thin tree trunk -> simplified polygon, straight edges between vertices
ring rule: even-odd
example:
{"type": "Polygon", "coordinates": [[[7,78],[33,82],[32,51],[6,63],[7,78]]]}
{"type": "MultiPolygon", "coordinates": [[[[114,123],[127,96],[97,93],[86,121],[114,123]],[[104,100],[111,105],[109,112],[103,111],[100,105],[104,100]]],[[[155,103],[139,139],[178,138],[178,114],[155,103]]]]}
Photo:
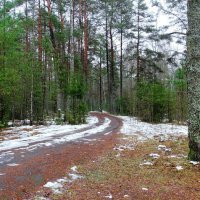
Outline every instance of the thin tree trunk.
{"type": "Polygon", "coordinates": [[[33,123],[33,93],[34,87],[33,83],[34,85],[33,75],[32,73],[31,80],[31,102],[30,115],[30,125],[34,124],[33,123]]]}
{"type": "Polygon", "coordinates": [[[40,65],[42,65],[42,21],[41,23],[42,18],[41,13],[41,9],[40,0],[39,0],[38,5],[38,60],[40,65]]]}
{"type": "MultiPolygon", "coordinates": [[[[138,4],[137,19],[137,37],[136,52],[136,115],[139,116],[140,116],[140,110],[139,105],[140,105],[139,101],[140,101],[138,97],[138,93],[140,78],[140,19],[139,6],[138,4]]],[[[139,5],[139,2],[138,3],[139,5]]]]}
{"type": "Polygon", "coordinates": [[[140,21],[139,10],[138,8],[137,19],[137,40],[136,55],[137,69],[137,75],[136,73],[137,80],[138,84],[140,80],[140,48],[139,50],[140,46],[140,21]]]}
{"type": "Polygon", "coordinates": [[[100,69],[100,70],[99,74],[100,72],[99,77],[99,96],[100,108],[100,112],[102,112],[102,101],[103,103],[102,98],[102,54],[101,56],[102,52],[101,54],[102,50],[100,48],[100,67],[99,65],[100,69]]]}
{"type": "Polygon", "coordinates": [[[86,1],[88,0],[85,0],[84,3],[84,73],[87,81],[88,69],[88,26],[87,11],[87,3],[86,1]]]}
{"type": "Polygon", "coordinates": [[[108,87],[107,91],[108,90],[107,94],[108,104],[108,110],[111,111],[111,102],[110,87],[110,77],[109,62],[109,53],[108,38],[108,14],[107,1],[105,1],[106,17],[106,61],[107,77],[107,89],[108,87]]]}
{"type": "Polygon", "coordinates": [[[49,0],[45,0],[47,1],[48,15],[49,19],[48,26],[49,28],[51,41],[55,52],[56,54],[56,46],[55,37],[54,33],[53,26],[51,18],[52,11],[51,10],[51,1],[49,0]]]}
{"type": "Polygon", "coordinates": [[[74,70],[74,0],[70,0],[70,70],[73,74],[74,70]]]}
{"type": "Polygon", "coordinates": [[[111,104],[111,111],[113,114],[114,110],[114,102],[115,98],[114,94],[115,86],[115,75],[114,70],[115,72],[114,66],[115,68],[114,64],[115,66],[114,57],[114,50],[113,41],[112,26],[112,21],[111,19],[110,28],[110,43],[111,47],[110,52],[111,56],[110,61],[110,88],[111,104]]]}
{"type": "Polygon", "coordinates": [[[25,3],[26,8],[25,9],[26,23],[26,44],[25,51],[27,55],[28,53],[30,50],[30,48],[29,35],[27,22],[28,20],[28,0],[26,0],[26,5],[25,3]]]}
{"type": "Polygon", "coordinates": [[[82,51],[82,38],[83,34],[82,27],[82,14],[83,10],[82,5],[82,0],[79,0],[79,26],[81,31],[81,35],[78,41],[78,51],[80,54],[81,61],[83,64],[84,60],[82,53],[83,49],[82,51]]]}
{"type": "Polygon", "coordinates": [[[123,93],[123,31],[121,27],[120,35],[121,34],[120,49],[120,98],[122,101],[123,93]]]}

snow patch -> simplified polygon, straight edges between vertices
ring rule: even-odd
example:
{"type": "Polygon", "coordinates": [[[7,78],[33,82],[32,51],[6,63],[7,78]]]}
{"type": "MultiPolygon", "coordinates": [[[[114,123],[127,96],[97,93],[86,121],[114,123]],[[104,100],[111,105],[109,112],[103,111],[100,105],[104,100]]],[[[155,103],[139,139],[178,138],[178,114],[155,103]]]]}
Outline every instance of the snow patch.
{"type": "Polygon", "coordinates": [[[72,181],[73,180],[82,179],[83,177],[77,174],[70,173],[69,175],[72,181]]]}
{"type": "Polygon", "coordinates": [[[70,183],[74,181],[75,180],[83,178],[83,176],[79,175],[77,170],[77,166],[73,166],[72,168],[71,166],[71,172],[73,173],[69,173],[67,176],[69,177],[65,177],[55,180],[57,181],[51,182],[47,182],[43,187],[51,189],[54,194],[62,194],[64,190],[64,188],[63,188],[65,183],[70,183]]]}
{"type": "Polygon", "coordinates": [[[107,195],[109,196],[105,196],[105,198],[112,199],[113,198],[112,194],[107,195]]]}
{"type": "Polygon", "coordinates": [[[87,124],[79,125],[59,125],[41,126],[37,127],[33,126],[14,127],[7,131],[14,133],[12,134],[15,134],[15,136],[20,136],[16,139],[11,140],[9,139],[1,142],[0,145],[0,151],[10,150],[16,148],[25,149],[31,151],[33,151],[39,147],[48,147],[52,146],[56,144],[60,144],[65,142],[72,141],[86,137],[97,133],[103,131],[110,126],[110,122],[112,122],[107,118],[105,118],[105,120],[103,124],[97,127],[95,124],[98,122],[98,118],[91,116],[87,118],[87,124]],[[77,131],[79,129],[87,128],[92,127],[89,130],[80,132],[77,131]],[[37,131],[37,132],[36,136],[31,134],[35,132],[33,131],[37,131]],[[38,144],[31,145],[33,144],[31,143],[35,143],[38,142],[38,144]],[[78,132],[74,133],[73,131],[76,131],[75,130],[78,132]]]}
{"type": "Polygon", "coordinates": [[[160,155],[155,153],[152,153],[148,155],[154,159],[156,159],[160,158],[160,155]]]}
{"type": "Polygon", "coordinates": [[[187,156],[182,154],[178,154],[178,155],[173,154],[173,155],[168,156],[168,158],[178,158],[179,159],[183,158],[187,158],[187,156]]]}
{"type": "Polygon", "coordinates": [[[178,171],[183,170],[183,167],[179,165],[177,166],[176,167],[176,168],[178,171]]]}
{"type": "Polygon", "coordinates": [[[172,151],[171,148],[168,148],[164,145],[160,145],[156,148],[160,151],[171,152],[172,151]]]}
{"type": "Polygon", "coordinates": [[[48,183],[44,185],[44,187],[49,188],[56,194],[60,194],[61,193],[60,188],[64,187],[63,186],[63,185],[57,182],[48,182],[48,183]]]}
{"type": "Polygon", "coordinates": [[[153,166],[153,163],[149,161],[144,161],[144,162],[139,165],[141,166],[153,166]]]}
{"type": "Polygon", "coordinates": [[[136,118],[132,117],[124,116],[119,116],[123,121],[123,126],[121,129],[121,133],[127,135],[136,136],[139,141],[143,141],[149,139],[153,139],[156,137],[162,137],[162,140],[164,140],[168,139],[172,137],[187,136],[188,134],[188,128],[189,127],[185,126],[170,124],[154,124],[142,122],[136,118]]]}
{"type": "Polygon", "coordinates": [[[7,166],[13,167],[18,166],[21,164],[13,163],[9,163],[11,164],[7,164],[7,166]]]}
{"type": "Polygon", "coordinates": [[[198,165],[200,163],[196,161],[190,161],[189,163],[194,165],[198,165]]]}
{"type": "Polygon", "coordinates": [[[129,150],[134,150],[134,145],[132,144],[124,144],[126,145],[121,145],[114,147],[114,150],[120,151],[129,150]]]}
{"type": "Polygon", "coordinates": [[[73,166],[72,168],[71,166],[71,170],[74,172],[77,172],[77,166],[73,166]]]}

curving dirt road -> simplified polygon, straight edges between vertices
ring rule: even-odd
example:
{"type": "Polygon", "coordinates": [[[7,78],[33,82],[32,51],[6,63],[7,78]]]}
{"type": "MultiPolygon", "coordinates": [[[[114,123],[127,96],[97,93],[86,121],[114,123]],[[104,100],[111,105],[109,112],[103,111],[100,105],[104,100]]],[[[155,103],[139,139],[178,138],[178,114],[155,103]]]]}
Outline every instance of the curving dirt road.
{"type": "Polygon", "coordinates": [[[89,115],[91,115],[98,118],[98,122],[93,125],[77,130],[60,134],[46,139],[47,140],[29,142],[27,147],[6,148],[0,152],[0,200],[8,200],[27,199],[43,185],[50,180],[53,180],[64,176],[67,170],[73,165],[81,164],[97,157],[110,149],[115,145],[117,138],[117,133],[119,133],[122,125],[122,120],[118,118],[105,113],[100,113],[94,112],[89,115]],[[54,141],[61,141],[65,138],[64,142],[58,143],[54,141]],[[103,126],[106,122],[110,124],[103,126]],[[51,144],[51,146],[46,144],[51,144]]]}

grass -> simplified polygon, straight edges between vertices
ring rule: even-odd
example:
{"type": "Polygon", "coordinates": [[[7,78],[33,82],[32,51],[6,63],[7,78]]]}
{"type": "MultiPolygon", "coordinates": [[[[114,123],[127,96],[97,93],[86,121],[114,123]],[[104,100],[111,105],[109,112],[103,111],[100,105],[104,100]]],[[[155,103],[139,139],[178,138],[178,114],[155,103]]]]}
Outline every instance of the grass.
{"type": "MultiPolygon", "coordinates": [[[[134,150],[125,150],[121,152],[119,157],[119,151],[114,150],[99,158],[84,165],[79,166],[78,170],[85,178],[82,180],[76,181],[70,185],[67,186],[68,188],[64,194],[58,198],[59,197],[52,197],[52,199],[63,199],[86,200],[93,199],[95,200],[106,199],[108,195],[112,194],[113,199],[119,200],[124,199],[150,199],[154,200],[165,199],[193,199],[191,200],[200,199],[200,165],[193,166],[187,159],[188,147],[188,143],[187,139],[181,138],[179,140],[173,141],[166,141],[161,143],[158,141],[153,140],[137,144],[134,150]],[[160,151],[156,148],[161,144],[164,145],[173,150],[170,152],[160,151]],[[153,162],[153,166],[141,166],[144,160],[153,162]],[[154,159],[149,156],[150,153],[156,153],[160,155],[160,158],[154,159]],[[175,167],[179,165],[184,169],[179,171],[175,167]],[[171,158],[170,155],[179,155],[179,157],[171,158]],[[149,190],[144,190],[145,187],[149,190]]],[[[122,143],[132,143],[133,141],[130,137],[128,141],[124,139],[122,143]]]]}

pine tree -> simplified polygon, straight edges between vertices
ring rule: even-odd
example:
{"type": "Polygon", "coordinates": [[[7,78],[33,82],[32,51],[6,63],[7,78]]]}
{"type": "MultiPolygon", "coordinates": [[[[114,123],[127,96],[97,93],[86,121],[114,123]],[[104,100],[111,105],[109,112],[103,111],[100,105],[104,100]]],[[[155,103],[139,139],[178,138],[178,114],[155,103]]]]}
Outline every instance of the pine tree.
{"type": "Polygon", "coordinates": [[[199,99],[200,91],[200,73],[199,69],[200,61],[200,51],[199,47],[200,41],[200,34],[199,36],[200,28],[200,11],[199,13],[200,5],[200,1],[195,0],[192,0],[188,1],[188,25],[187,48],[187,57],[188,61],[187,66],[187,75],[188,89],[189,111],[189,146],[190,150],[189,155],[189,159],[194,160],[200,160],[200,124],[199,120],[200,112],[200,97],[199,99]]]}

